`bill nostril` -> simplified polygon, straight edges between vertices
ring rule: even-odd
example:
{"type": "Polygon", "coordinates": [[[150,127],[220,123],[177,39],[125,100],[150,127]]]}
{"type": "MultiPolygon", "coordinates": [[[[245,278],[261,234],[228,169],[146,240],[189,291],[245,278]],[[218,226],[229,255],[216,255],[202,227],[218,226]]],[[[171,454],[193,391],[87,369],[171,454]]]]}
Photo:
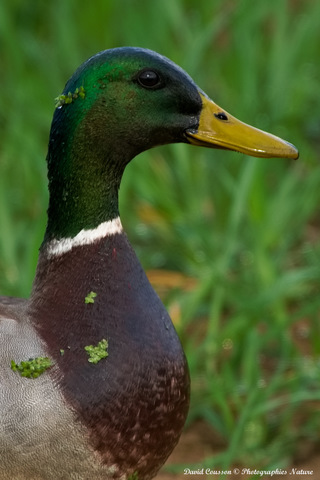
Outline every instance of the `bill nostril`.
{"type": "Polygon", "coordinates": [[[228,116],[223,112],[218,112],[220,113],[215,113],[214,115],[217,119],[221,120],[226,121],[228,120],[228,116]]]}

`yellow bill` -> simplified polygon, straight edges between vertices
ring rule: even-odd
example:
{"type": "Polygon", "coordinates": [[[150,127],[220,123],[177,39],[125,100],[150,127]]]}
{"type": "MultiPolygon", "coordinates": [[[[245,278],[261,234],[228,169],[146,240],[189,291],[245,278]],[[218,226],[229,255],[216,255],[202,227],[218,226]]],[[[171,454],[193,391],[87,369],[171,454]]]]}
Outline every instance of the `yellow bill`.
{"type": "Polygon", "coordinates": [[[269,158],[273,157],[298,159],[299,154],[298,150],[291,144],[273,135],[241,122],[218,106],[212,101],[200,93],[203,105],[200,117],[199,126],[197,130],[188,130],[186,133],[188,139],[191,144],[214,148],[219,148],[237,151],[251,156],[269,158]]]}

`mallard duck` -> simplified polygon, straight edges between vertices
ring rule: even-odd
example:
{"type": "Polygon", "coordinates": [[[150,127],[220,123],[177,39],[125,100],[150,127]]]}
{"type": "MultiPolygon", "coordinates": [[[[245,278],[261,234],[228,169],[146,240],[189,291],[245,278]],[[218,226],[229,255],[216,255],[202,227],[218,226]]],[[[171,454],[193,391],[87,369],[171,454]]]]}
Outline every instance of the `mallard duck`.
{"type": "Polygon", "coordinates": [[[107,50],[95,55],[78,68],[57,100],[51,128],[47,159],[50,196],[47,225],[29,300],[1,297],[0,310],[0,406],[0,479],[20,480],[95,479],[149,479],[154,477],[177,443],[187,416],[189,401],[189,374],[185,356],[169,315],[151,286],[122,228],[118,206],[118,190],[125,167],[139,153],[157,145],[181,142],[193,145],[235,150],[252,156],[298,158],[294,145],[242,123],[211,101],[183,70],[165,57],[149,50],[129,47],[107,50]]]}

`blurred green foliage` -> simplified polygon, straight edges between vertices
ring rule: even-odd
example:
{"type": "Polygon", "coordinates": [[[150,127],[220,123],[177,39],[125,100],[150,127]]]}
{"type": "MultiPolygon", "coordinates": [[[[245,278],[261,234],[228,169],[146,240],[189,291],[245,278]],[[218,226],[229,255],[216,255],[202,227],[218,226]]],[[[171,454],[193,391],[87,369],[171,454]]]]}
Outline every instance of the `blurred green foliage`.
{"type": "Polygon", "coordinates": [[[299,161],[255,159],[228,152],[200,149],[184,145],[162,147],[141,155],[128,166],[120,192],[123,223],[146,270],[164,270],[164,277],[156,277],[166,303],[174,319],[188,357],[193,385],[189,422],[204,418],[225,441],[225,452],[207,461],[210,467],[242,462],[247,466],[284,467],[298,454],[301,443],[319,444],[320,410],[320,288],[319,206],[320,202],[320,104],[319,87],[320,3],[309,0],[206,1],[176,0],[149,1],[129,0],[82,2],[71,0],[41,1],[5,0],[0,3],[0,56],[1,80],[0,103],[0,286],[2,294],[28,296],[46,221],[47,191],[45,156],[54,101],[75,68],[89,56],[103,49],[126,45],[147,47],[166,55],[183,67],[218,104],[242,120],[291,141],[300,149],[299,161]],[[172,283],[173,272],[180,272],[185,282],[172,283]],[[171,289],[164,288],[164,278],[171,280],[171,289]]]}

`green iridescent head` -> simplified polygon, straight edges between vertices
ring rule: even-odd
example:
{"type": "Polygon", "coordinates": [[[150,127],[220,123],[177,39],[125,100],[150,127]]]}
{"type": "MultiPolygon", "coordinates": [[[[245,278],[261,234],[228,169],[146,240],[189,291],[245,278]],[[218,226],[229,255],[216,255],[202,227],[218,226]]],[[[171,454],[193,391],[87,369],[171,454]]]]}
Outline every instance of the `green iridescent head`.
{"type": "Polygon", "coordinates": [[[63,103],[59,103],[52,124],[63,122],[65,116],[70,120],[75,131],[82,123],[88,144],[93,143],[96,148],[112,147],[113,152],[121,150],[121,154],[127,162],[136,154],[159,144],[186,141],[185,129],[197,127],[202,103],[198,88],[192,80],[182,69],[166,58],[154,52],[144,49],[124,47],[105,51],[96,55],[80,66],[68,82],[61,96],[63,103]],[[91,128],[94,122],[95,131],[91,128]]]}

